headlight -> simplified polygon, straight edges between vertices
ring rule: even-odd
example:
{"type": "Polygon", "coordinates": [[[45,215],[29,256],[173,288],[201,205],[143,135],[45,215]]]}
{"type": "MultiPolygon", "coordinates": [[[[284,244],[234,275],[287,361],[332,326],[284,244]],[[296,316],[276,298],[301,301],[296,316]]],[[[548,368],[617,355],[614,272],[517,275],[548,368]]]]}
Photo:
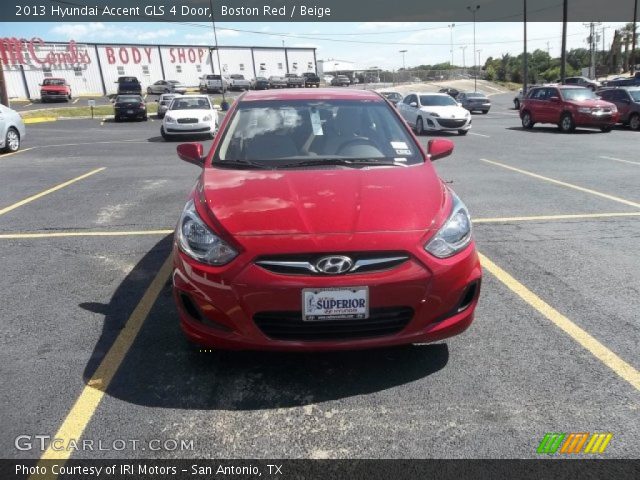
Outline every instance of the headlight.
{"type": "Polygon", "coordinates": [[[579,107],[577,108],[578,112],[583,113],[591,113],[592,111],[593,110],[589,107],[579,107]]]}
{"type": "Polygon", "coordinates": [[[211,231],[197,214],[193,200],[190,200],[185,206],[178,225],[177,233],[181,250],[197,261],[208,264],[218,266],[227,264],[237,256],[237,252],[211,231]]]}
{"type": "Polygon", "coordinates": [[[166,123],[174,123],[177,121],[174,118],[168,115],[166,115],[164,120],[165,120],[166,123]]]}
{"type": "Polygon", "coordinates": [[[450,190],[453,201],[453,206],[451,214],[445,223],[430,241],[424,247],[426,251],[439,258],[447,258],[452,256],[462,250],[471,242],[472,236],[472,229],[470,217],[467,208],[457,196],[450,190]]]}
{"type": "Polygon", "coordinates": [[[439,117],[439,114],[438,114],[434,112],[425,112],[426,114],[431,116],[434,117],[439,117]]]}
{"type": "Polygon", "coordinates": [[[204,122],[208,122],[212,120],[212,116],[211,115],[207,115],[203,117],[202,121],[204,122]]]}

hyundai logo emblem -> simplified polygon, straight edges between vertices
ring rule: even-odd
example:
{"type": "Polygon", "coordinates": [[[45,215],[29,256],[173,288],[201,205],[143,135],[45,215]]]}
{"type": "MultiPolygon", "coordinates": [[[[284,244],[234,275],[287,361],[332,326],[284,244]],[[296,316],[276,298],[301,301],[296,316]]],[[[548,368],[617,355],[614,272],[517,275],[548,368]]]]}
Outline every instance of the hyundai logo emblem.
{"type": "Polygon", "coordinates": [[[320,258],[316,263],[315,266],[318,271],[322,273],[329,274],[342,274],[348,272],[353,266],[353,262],[351,258],[344,256],[328,256],[320,258]]]}

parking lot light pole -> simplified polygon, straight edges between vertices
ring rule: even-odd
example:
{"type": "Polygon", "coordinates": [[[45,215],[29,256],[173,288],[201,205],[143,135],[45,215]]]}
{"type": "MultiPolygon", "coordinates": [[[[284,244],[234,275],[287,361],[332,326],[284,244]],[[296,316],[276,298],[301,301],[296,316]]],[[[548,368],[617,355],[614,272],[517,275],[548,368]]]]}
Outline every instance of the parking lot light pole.
{"type": "Polygon", "coordinates": [[[466,45],[458,47],[462,50],[463,60],[463,69],[466,69],[465,55],[465,51],[467,47],[466,45]]]}
{"type": "MultiPolygon", "coordinates": [[[[474,64],[475,62],[476,40],[476,12],[480,9],[480,5],[472,6],[467,6],[467,10],[471,12],[473,16],[473,36],[474,64]]],[[[478,69],[474,68],[474,91],[477,91],[477,70],[478,69]]]]}
{"type": "Polygon", "coordinates": [[[400,50],[399,53],[402,53],[403,70],[406,70],[405,61],[405,53],[409,50],[403,49],[405,50],[400,50]]]}
{"type": "Polygon", "coordinates": [[[448,26],[450,30],[450,46],[451,64],[451,68],[453,68],[454,62],[454,58],[453,39],[453,30],[455,26],[455,23],[453,23],[448,25],[448,26]]]}

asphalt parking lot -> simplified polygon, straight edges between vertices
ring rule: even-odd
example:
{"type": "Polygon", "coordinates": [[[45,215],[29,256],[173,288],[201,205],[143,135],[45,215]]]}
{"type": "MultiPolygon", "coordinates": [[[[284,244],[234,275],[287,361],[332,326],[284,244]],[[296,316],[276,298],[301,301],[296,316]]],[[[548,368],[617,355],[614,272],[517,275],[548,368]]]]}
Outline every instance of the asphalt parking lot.
{"type": "MultiPolygon", "coordinates": [[[[312,354],[200,352],[190,349],[180,333],[170,287],[171,232],[199,171],[176,158],[176,142],[161,141],[158,121],[120,124],[95,120],[71,120],[29,125],[22,152],[0,156],[0,257],[3,267],[0,294],[3,432],[0,448],[8,458],[40,458],[40,450],[16,450],[15,437],[24,434],[102,440],[108,447],[117,439],[141,439],[140,450],[77,451],[72,458],[537,458],[536,449],[545,432],[612,432],[605,458],[634,458],[640,450],[639,405],[640,281],[640,162],[635,154],[639,134],[620,128],[608,134],[585,130],[566,136],[547,126],[524,131],[512,106],[513,93],[494,96],[490,114],[474,116],[474,127],[466,137],[451,136],[457,146],[453,156],[437,162],[437,170],[467,204],[475,220],[475,235],[485,271],[481,298],[474,323],[463,335],[435,344],[377,351],[312,354]],[[150,451],[143,442],[153,439],[193,440],[193,449],[150,451]]],[[[46,452],[48,458],[64,457],[66,452],[46,452]]]]}

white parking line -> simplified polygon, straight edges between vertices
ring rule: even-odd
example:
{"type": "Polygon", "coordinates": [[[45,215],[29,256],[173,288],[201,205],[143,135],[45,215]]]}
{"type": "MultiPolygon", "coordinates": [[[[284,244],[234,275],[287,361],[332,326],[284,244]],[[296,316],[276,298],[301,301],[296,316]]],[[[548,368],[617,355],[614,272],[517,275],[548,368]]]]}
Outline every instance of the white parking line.
{"type": "Polygon", "coordinates": [[[604,156],[600,156],[600,158],[615,161],[630,164],[636,165],[640,165],[640,162],[636,162],[628,160],[621,159],[613,157],[604,156]]]}
{"type": "Polygon", "coordinates": [[[469,132],[470,135],[473,135],[482,137],[487,138],[491,138],[490,136],[486,135],[473,132],[469,132]]]}
{"type": "Polygon", "coordinates": [[[491,111],[491,114],[496,114],[510,116],[519,116],[519,114],[514,112],[507,112],[491,111]]]}
{"type": "Polygon", "coordinates": [[[77,98],[71,102],[73,103],[71,104],[76,104],[79,100],[79,98],[77,98]]]}

